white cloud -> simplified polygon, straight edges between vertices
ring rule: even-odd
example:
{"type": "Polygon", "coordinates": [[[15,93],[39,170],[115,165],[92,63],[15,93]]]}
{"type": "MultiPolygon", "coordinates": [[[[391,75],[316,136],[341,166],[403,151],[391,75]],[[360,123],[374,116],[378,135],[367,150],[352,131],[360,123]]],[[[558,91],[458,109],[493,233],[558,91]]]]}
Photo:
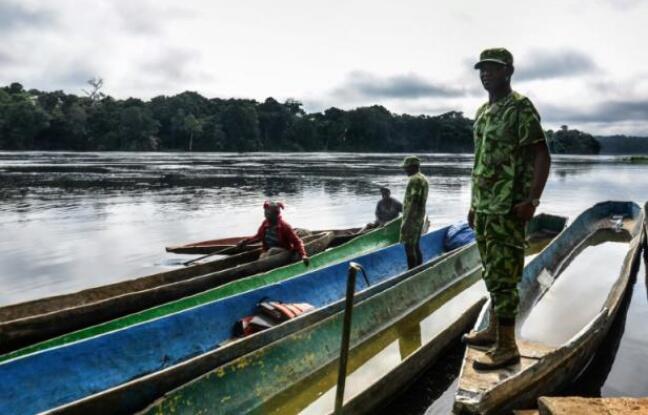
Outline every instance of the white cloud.
{"type": "Polygon", "coordinates": [[[580,51],[576,50],[569,50],[535,49],[528,52],[520,66],[516,65],[516,79],[521,80],[550,79],[556,78],[571,77],[599,72],[599,69],[591,57],[580,51]]]}
{"type": "MultiPolygon", "coordinates": [[[[307,103],[310,110],[334,105],[343,108],[380,103],[395,112],[430,111],[451,108],[471,114],[485,97],[472,66],[482,48],[505,45],[515,55],[517,71],[514,87],[537,101],[540,111],[547,107],[546,121],[551,128],[561,124],[561,113],[580,114],[580,122],[598,115],[608,102],[628,102],[632,107],[648,100],[647,84],[633,85],[637,78],[648,73],[648,52],[643,44],[648,34],[648,3],[630,0],[600,0],[586,4],[575,0],[549,0],[544,2],[493,0],[443,3],[415,0],[402,4],[364,0],[345,2],[309,2],[286,0],[278,3],[250,0],[245,2],[189,0],[180,3],[169,0],[98,0],[83,2],[75,0],[0,0],[0,24],[4,42],[0,46],[0,83],[21,82],[28,88],[61,89],[78,93],[89,75],[104,77],[107,92],[118,97],[137,96],[144,98],[194,89],[207,96],[284,99],[292,97],[307,103]]],[[[606,118],[586,124],[597,131],[612,130],[616,124],[625,131],[648,131],[646,121],[606,118]]]]}

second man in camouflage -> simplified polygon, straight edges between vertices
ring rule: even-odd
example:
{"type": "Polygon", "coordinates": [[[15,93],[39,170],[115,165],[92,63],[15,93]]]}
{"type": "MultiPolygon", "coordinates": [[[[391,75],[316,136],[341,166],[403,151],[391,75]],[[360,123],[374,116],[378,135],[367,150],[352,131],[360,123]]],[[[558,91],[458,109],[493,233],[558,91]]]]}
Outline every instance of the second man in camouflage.
{"type": "Polygon", "coordinates": [[[422,253],[420,247],[420,239],[426,219],[426,204],[428,193],[428,182],[424,175],[420,173],[420,161],[416,156],[405,157],[402,166],[409,178],[404,199],[403,208],[403,216],[400,235],[400,240],[404,245],[407,257],[408,267],[410,269],[422,264],[423,260],[422,253]]]}

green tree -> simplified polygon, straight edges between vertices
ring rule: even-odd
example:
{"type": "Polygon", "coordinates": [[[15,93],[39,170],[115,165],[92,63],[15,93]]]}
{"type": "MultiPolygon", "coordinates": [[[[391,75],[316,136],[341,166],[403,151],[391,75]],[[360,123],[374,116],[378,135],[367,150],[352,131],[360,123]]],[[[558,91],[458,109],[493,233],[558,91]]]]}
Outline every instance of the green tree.
{"type": "Polygon", "coordinates": [[[203,151],[224,151],[226,147],[226,135],[220,122],[220,116],[210,116],[201,120],[202,125],[202,129],[196,142],[196,150],[203,151]]]}
{"type": "Polygon", "coordinates": [[[555,132],[548,130],[547,135],[551,152],[559,154],[599,154],[601,147],[599,142],[591,135],[575,129],[570,131],[567,126],[562,126],[560,130],[555,132]]]}
{"type": "Polygon", "coordinates": [[[196,118],[193,114],[190,114],[184,118],[184,128],[186,132],[189,136],[189,146],[188,151],[192,152],[193,148],[194,138],[195,137],[202,133],[203,125],[202,121],[196,118]]]}
{"type": "Polygon", "coordinates": [[[259,132],[262,145],[262,149],[270,151],[280,149],[285,146],[284,135],[287,130],[290,126],[294,116],[286,106],[281,104],[273,98],[269,97],[262,103],[257,106],[259,125],[259,132]]]}
{"type": "Polygon", "coordinates": [[[227,139],[225,150],[230,151],[257,151],[262,148],[260,140],[258,117],[254,106],[247,104],[230,103],[224,111],[222,119],[223,129],[226,133],[227,139]]]}
{"type": "MultiPolygon", "coordinates": [[[[437,116],[394,114],[381,106],[360,107],[349,111],[333,108],[320,112],[307,114],[299,101],[289,99],[282,103],[271,97],[260,103],[250,99],[208,99],[195,92],[188,91],[172,96],[157,96],[149,101],[132,98],[118,100],[100,93],[103,81],[95,79],[84,97],[59,91],[45,92],[32,89],[26,91],[19,82],[0,88],[0,147],[16,149],[126,150],[235,151],[440,151],[472,151],[472,121],[459,112],[451,112],[437,116]]],[[[554,147],[564,150],[559,135],[554,147]]]]}
{"type": "Polygon", "coordinates": [[[22,85],[14,82],[9,88],[0,95],[0,125],[2,129],[0,131],[0,148],[6,149],[23,150],[33,149],[35,140],[40,131],[48,126],[49,120],[47,114],[33,97],[23,90],[22,85]]]}
{"type": "Polygon", "coordinates": [[[157,150],[157,140],[155,136],[158,130],[158,123],[152,116],[150,110],[136,106],[130,106],[121,111],[121,121],[119,130],[120,134],[120,149],[127,150],[136,150],[140,151],[157,150]]]}

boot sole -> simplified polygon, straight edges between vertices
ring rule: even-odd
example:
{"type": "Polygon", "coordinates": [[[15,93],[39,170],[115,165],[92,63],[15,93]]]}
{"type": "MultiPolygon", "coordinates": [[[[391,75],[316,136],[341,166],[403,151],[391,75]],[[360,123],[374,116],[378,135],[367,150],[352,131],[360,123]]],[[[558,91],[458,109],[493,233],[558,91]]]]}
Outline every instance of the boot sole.
{"type": "Polygon", "coordinates": [[[478,360],[473,361],[473,367],[475,370],[490,371],[503,368],[517,364],[520,362],[520,358],[518,355],[517,357],[513,357],[505,361],[494,364],[485,363],[477,361],[478,360]]]}
{"type": "Polygon", "coordinates": [[[494,348],[495,346],[495,342],[488,344],[476,344],[478,345],[472,344],[466,344],[466,347],[480,351],[486,352],[494,348]]]}
{"type": "Polygon", "coordinates": [[[466,344],[467,346],[471,346],[477,348],[489,348],[495,345],[496,341],[494,338],[492,341],[472,341],[467,338],[467,335],[463,335],[461,341],[462,339],[462,343],[466,344]]]}

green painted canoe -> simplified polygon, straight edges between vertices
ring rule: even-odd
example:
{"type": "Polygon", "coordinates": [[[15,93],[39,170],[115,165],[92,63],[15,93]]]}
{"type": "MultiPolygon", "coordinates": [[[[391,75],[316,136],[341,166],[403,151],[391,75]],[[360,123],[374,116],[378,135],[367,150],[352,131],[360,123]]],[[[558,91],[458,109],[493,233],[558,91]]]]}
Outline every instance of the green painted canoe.
{"type": "Polygon", "coordinates": [[[268,272],[237,280],[210,290],[129,315],[28,346],[0,356],[0,362],[8,360],[16,357],[85,339],[147,321],[233,295],[291,278],[304,272],[321,268],[398,242],[401,220],[397,219],[383,227],[360,236],[346,243],[312,256],[310,267],[306,268],[301,262],[281,267],[268,272]]]}
{"type": "MultiPolygon", "coordinates": [[[[270,402],[295,389],[308,384],[313,375],[335,364],[339,351],[343,312],[339,312],[316,324],[294,333],[258,350],[238,358],[169,393],[145,410],[145,414],[182,414],[217,413],[221,414],[268,413],[270,402]]],[[[481,263],[476,245],[472,244],[451,254],[437,263],[422,267],[420,272],[390,288],[356,304],[354,308],[351,332],[351,348],[356,349],[387,330],[396,323],[426,304],[433,304],[436,310],[481,277],[481,263]]],[[[430,341],[436,343],[449,343],[457,337],[442,333],[430,341]]],[[[458,330],[466,329],[470,322],[465,320],[465,327],[458,330]]],[[[478,298],[475,302],[483,301],[478,298]]]]}

